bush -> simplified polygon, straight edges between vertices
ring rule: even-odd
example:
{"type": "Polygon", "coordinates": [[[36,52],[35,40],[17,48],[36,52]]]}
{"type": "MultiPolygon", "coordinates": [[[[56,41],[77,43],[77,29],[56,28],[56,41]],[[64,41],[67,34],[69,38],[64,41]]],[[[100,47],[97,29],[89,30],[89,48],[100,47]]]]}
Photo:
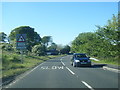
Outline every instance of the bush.
{"type": "Polygon", "coordinates": [[[46,49],[44,45],[35,45],[32,49],[32,51],[33,55],[38,56],[42,56],[46,54],[46,49]]]}
{"type": "Polygon", "coordinates": [[[21,68],[25,68],[25,66],[21,64],[13,64],[11,67],[11,69],[16,69],[21,68]]]}
{"type": "Polygon", "coordinates": [[[9,63],[9,59],[7,58],[10,58],[6,55],[2,55],[2,63],[4,64],[9,63]]]}

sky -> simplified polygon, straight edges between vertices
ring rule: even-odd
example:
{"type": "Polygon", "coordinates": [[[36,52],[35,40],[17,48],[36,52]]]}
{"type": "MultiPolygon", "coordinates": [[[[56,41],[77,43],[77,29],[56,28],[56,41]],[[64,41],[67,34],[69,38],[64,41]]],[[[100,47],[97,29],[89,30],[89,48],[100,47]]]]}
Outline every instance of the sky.
{"type": "Polygon", "coordinates": [[[81,33],[86,32],[95,32],[97,28],[96,27],[95,25],[99,25],[102,26],[106,25],[108,20],[112,18],[113,14],[117,15],[118,11],[118,3],[116,2],[2,2],[2,31],[9,35],[11,31],[12,30],[17,27],[22,26],[29,26],[35,29],[35,30],[41,37],[46,36],[52,36],[53,40],[56,44],[60,44],[64,45],[69,44],[81,33]]]}

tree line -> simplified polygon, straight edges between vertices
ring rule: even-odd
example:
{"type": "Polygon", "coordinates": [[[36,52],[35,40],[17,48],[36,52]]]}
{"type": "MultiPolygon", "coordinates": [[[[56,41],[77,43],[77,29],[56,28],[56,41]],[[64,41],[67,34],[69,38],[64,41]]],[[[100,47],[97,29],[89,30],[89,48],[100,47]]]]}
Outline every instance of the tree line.
{"type": "Polygon", "coordinates": [[[26,39],[26,48],[25,52],[28,54],[36,55],[37,56],[45,55],[48,53],[46,52],[51,52],[51,54],[68,54],[70,51],[70,46],[66,45],[67,46],[57,45],[54,41],[53,43],[52,36],[45,36],[41,38],[40,36],[41,35],[37,33],[34,28],[33,28],[29,26],[21,26],[19,27],[18,27],[12,30],[8,36],[3,32],[0,32],[0,41],[2,45],[2,49],[8,51],[14,51],[19,53],[21,51],[17,50],[16,49],[16,35],[19,34],[26,34],[27,38],[26,39]]]}
{"type": "Polygon", "coordinates": [[[120,56],[120,48],[119,50],[120,42],[120,21],[119,23],[120,19],[120,14],[116,15],[118,16],[113,15],[112,19],[108,20],[107,24],[103,26],[96,26],[97,28],[98,29],[94,32],[89,32],[81,33],[74,39],[76,40],[73,40],[71,47],[72,48],[72,52],[87,53],[89,55],[97,57],[105,58],[109,58],[111,57],[113,59],[118,60],[120,58],[119,54],[120,56]]]}

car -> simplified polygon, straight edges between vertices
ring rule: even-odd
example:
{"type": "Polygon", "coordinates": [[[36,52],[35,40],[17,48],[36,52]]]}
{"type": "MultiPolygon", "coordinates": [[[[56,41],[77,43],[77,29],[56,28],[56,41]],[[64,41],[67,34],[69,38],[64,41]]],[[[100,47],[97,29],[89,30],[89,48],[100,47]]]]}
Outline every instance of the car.
{"type": "Polygon", "coordinates": [[[89,58],[86,54],[82,53],[74,53],[72,58],[71,61],[71,65],[75,67],[82,66],[91,66],[91,62],[90,57],[89,58]]]}

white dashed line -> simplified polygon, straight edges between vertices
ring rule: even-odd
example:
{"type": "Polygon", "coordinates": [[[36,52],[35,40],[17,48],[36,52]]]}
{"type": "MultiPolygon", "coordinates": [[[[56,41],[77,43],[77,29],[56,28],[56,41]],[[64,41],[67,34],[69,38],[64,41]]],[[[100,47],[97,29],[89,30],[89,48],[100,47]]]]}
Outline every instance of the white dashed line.
{"type": "Polygon", "coordinates": [[[61,61],[61,62],[63,65],[64,66],[66,65],[61,61]]]}
{"type": "Polygon", "coordinates": [[[63,65],[65,66],[65,65],[62,61],[62,57],[60,60],[63,65]]]}
{"type": "Polygon", "coordinates": [[[72,71],[67,67],[66,67],[73,75],[76,74],[72,71]]]}
{"type": "Polygon", "coordinates": [[[80,81],[91,90],[95,90],[93,88],[84,81],[80,81]]]}
{"type": "MultiPolygon", "coordinates": [[[[73,76],[75,73],[67,67],[66,67],[71,74],[72,72],[73,76]]],[[[65,65],[62,61],[63,56],[60,60],[63,65],[65,66],[65,65]]]]}

